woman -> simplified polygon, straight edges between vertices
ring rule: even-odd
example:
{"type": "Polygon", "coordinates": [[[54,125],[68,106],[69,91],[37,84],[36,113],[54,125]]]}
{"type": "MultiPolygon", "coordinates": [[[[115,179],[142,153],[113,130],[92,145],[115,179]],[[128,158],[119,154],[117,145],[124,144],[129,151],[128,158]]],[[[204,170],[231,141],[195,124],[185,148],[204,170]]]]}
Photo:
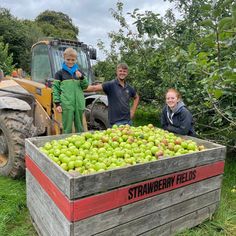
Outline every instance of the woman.
{"type": "Polygon", "coordinates": [[[196,134],[193,127],[193,120],[191,112],[187,109],[185,105],[181,99],[181,96],[179,92],[175,89],[171,88],[166,93],[166,104],[164,108],[163,109],[161,117],[161,122],[162,128],[171,132],[178,134],[192,136],[196,136],[196,134]]]}

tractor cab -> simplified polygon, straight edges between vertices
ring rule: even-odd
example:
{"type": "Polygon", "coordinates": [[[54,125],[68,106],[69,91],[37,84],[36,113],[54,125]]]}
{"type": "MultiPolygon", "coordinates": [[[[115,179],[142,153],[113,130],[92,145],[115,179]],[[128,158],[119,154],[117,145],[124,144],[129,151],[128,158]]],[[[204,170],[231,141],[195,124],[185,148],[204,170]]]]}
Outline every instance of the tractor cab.
{"type": "Polygon", "coordinates": [[[80,68],[86,76],[91,84],[94,80],[94,79],[91,67],[90,59],[96,60],[96,49],[89,47],[85,44],[78,41],[67,40],[59,39],[47,39],[45,40],[41,40],[32,46],[32,55],[31,76],[33,81],[37,82],[42,83],[50,87],[53,79],[56,72],[61,69],[64,60],[63,55],[64,50],[69,47],[74,48],[77,52],[78,57],[77,62],[80,68]]]}

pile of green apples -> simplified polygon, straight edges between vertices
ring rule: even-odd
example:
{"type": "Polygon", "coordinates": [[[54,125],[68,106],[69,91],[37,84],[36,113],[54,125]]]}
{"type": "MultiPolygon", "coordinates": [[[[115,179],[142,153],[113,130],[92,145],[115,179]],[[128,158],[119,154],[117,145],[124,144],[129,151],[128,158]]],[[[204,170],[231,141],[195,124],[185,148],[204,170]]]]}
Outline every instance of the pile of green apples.
{"type": "Polygon", "coordinates": [[[39,149],[63,169],[70,172],[78,172],[83,175],[99,172],[141,163],[145,163],[155,161],[160,158],[171,157],[199,151],[204,150],[204,146],[200,145],[191,140],[186,140],[170,132],[155,127],[151,124],[143,126],[135,127],[127,125],[116,126],[116,125],[103,131],[86,132],[79,134],[74,134],[64,139],[48,142],[39,149]]]}

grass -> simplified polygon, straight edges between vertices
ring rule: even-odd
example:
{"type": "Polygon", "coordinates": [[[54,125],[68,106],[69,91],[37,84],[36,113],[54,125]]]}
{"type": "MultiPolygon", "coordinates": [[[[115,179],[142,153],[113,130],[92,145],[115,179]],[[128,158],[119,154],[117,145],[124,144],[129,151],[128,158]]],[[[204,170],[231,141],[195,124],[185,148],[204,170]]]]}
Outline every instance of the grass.
{"type": "Polygon", "coordinates": [[[25,180],[13,180],[9,178],[4,177],[0,177],[0,236],[35,236],[37,235],[31,223],[29,213],[27,209],[26,202],[26,187],[25,180]]]}

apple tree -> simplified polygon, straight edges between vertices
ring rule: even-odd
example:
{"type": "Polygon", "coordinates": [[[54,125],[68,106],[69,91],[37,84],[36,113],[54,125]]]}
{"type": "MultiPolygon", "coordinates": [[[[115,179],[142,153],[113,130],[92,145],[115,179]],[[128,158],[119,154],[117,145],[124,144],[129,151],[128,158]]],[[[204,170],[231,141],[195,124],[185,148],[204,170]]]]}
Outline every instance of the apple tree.
{"type": "MultiPolygon", "coordinates": [[[[107,51],[107,64],[115,64],[119,61],[126,61],[130,68],[130,74],[129,79],[138,89],[141,95],[142,100],[151,102],[157,106],[160,110],[164,103],[164,94],[167,88],[174,87],[178,89],[182,94],[185,102],[194,114],[198,134],[205,138],[228,145],[230,147],[235,148],[235,121],[236,117],[235,104],[235,29],[235,6],[234,1],[197,1],[174,1],[183,18],[177,20],[171,9],[167,11],[164,17],[161,17],[157,14],[149,11],[140,14],[137,8],[132,13],[128,13],[129,18],[133,19],[133,25],[129,26],[127,18],[123,14],[123,3],[117,2],[117,10],[111,10],[112,17],[119,22],[120,28],[115,32],[110,32],[109,36],[111,40],[110,52],[107,51]]],[[[100,70],[107,79],[111,78],[110,74],[106,74],[106,71],[100,70]]]]}
{"type": "Polygon", "coordinates": [[[12,54],[9,54],[8,49],[8,44],[5,45],[2,41],[1,43],[1,37],[0,40],[0,52],[1,50],[0,59],[0,70],[2,70],[4,74],[10,74],[14,68],[12,54]]]}

